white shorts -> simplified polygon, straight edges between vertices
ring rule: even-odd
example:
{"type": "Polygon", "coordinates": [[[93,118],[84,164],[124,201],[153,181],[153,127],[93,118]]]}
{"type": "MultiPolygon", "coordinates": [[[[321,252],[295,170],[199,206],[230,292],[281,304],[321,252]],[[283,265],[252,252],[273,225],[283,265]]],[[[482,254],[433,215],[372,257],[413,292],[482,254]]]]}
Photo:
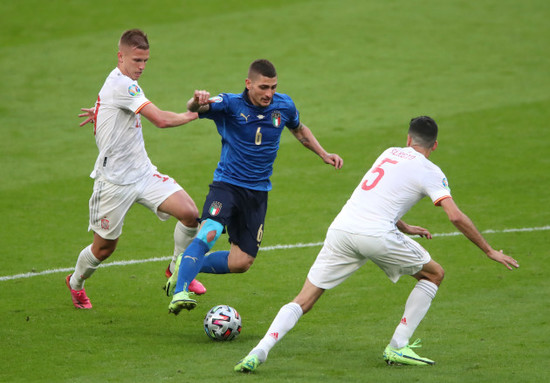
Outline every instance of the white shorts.
{"type": "Polygon", "coordinates": [[[316,286],[323,289],[331,289],[344,281],[369,260],[381,268],[392,282],[396,283],[402,275],[413,275],[420,271],[424,264],[428,263],[431,259],[430,255],[420,244],[396,230],[380,236],[370,236],[359,234],[352,234],[341,230],[329,229],[324,244],[308,274],[308,279],[316,286]]]}
{"type": "Polygon", "coordinates": [[[158,211],[158,207],[170,196],[174,193],[184,189],[174,180],[168,176],[156,172],[133,184],[125,185],[119,185],[113,184],[100,177],[97,178],[94,183],[93,193],[90,199],[89,204],[90,218],[88,230],[92,230],[103,238],[111,240],[116,239],[121,236],[123,223],[126,214],[134,203],[138,203],[148,208],[156,214],[160,220],[166,221],[171,215],[158,211]]]}

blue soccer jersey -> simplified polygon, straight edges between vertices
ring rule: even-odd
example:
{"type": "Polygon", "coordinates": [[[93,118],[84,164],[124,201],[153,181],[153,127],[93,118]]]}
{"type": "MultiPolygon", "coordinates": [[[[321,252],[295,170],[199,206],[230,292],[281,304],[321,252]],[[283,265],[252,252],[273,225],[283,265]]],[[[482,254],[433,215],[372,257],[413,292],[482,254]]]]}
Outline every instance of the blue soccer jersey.
{"type": "Polygon", "coordinates": [[[198,114],[200,118],[207,118],[213,120],[222,139],[221,156],[214,174],[214,181],[221,181],[253,190],[268,191],[272,188],[270,178],[279,146],[282,131],[285,125],[290,129],[296,129],[300,125],[299,114],[291,98],[285,94],[275,93],[271,104],[266,107],[257,107],[250,102],[247,89],[241,94],[223,93],[214,98],[215,102],[211,104],[208,112],[198,114]]]}

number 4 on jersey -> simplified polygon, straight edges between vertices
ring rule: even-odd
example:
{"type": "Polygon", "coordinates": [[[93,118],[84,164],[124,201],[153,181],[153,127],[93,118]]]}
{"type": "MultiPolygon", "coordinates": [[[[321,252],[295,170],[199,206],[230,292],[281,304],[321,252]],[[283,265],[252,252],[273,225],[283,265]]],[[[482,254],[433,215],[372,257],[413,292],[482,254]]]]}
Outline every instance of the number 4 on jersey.
{"type": "Polygon", "coordinates": [[[367,191],[373,189],[384,175],[384,171],[381,166],[385,164],[385,163],[396,164],[399,162],[388,158],[385,158],[380,164],[375,167],[371,170],[371,173],[377,173],[377,177],[371,182],[373,183],[368,184],[369,180],[367,178],[362,184],[362,189],[367,191]]]}

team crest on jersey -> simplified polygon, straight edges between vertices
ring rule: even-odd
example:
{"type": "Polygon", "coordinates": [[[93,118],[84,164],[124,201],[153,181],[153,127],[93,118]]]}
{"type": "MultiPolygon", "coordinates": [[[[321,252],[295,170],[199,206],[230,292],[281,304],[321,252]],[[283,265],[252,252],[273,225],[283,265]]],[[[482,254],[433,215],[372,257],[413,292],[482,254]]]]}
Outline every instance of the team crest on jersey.
{"type": "Polygon", "coordinates": [[[210,101],[213,103],[221,103],[223,100],[222,96],[218,96],[220,95],[209,98],[209,102],[210,101]]]}
{"type": "Polygon", "coordinates": [[[222,207],[222,203],[217,201],[214,201],[211,205],[209,209],[209,214],[212,216],[217,216],[220,212],[222,207]]]}
{"type": "Polygon", "coordinates": [[[110,224],[108,219],[104,218],[102,219],[101,220],[101,228],[104,230],[109,230],[110,224]]]}
{"type": "Polygon", "coordinates": [[[273,111],[271,117],[272,123],[275,128],[279,128],[281,125],[281,115],[280,111],[273,111]]]}
{"type": "Polygon", "coordinates": [[[137,84],[133,84],[128,87],[128,92],[131,96],[135,96],[140,94],[141,93],[141,89],[140,88],[137,84]]]}

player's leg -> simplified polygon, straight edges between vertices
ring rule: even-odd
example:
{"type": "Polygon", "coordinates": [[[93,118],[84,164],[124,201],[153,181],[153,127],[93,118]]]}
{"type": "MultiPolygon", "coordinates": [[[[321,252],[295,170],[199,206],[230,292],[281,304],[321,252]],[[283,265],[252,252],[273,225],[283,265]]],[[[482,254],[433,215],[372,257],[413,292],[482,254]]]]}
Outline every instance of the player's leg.
{"type": "Polygon", "coordinates": [[[253,263],[260,247],[263,236],[263,231],[267,207],[267,192],[257,191],[234,187],[233,212],[227,225],[227,229],[231,246],[230,251],[219,251],[208,255],[205,259],[200,272],[221,274],[226,273],[243,273],[249,270],[253,263]]]}
{"type": "Polygon", "coordinates": [[[178,255],[182,253],[195,237],[198,232],[198,225],[199,211],[191,197],[182,188],[167,198],[159,205],[158,210],[162,212],[167,213],[174,217],[178,220],[174,232],[174,257],[170,266],[170,272],[174,272],[175,261],[178,255]]]}
{"type": "Polygon", "coordinates": [[[94,233],[94,238],[93,243],[82,250],[78,257],[74,272],[66,277],[66,283],[71,293],[73,304],[76,308],[85,309],[92,308],[92,305],[85,291],[84,286],[85,280],[91,277],[102,261],[108,258],[114,251],[117,245],[118,239],[112,240],[108,240],[101,238],[98,234],[94,233]]]}
{"type": "Polygon", "coordinates": [[[322,295],[325,290],[313,285],[307,278],[302,289],[293,301],[281,307],[265,335],[255,348],[253,348],[248,355],[236,364],[234,370],[240,372],[253,372],[260,364],[265,362],[270,351],[298,322],[302,315],[308,312],[322,295]]]}
{"type": "Polygon", "coordinates": [[[379,258],[373,261],[379,265],[394,282],[402,275],[408,274],[414,276],[418,281],[408,297],[403,315],[383,355],[388,364],[433,365],[433,360],[417,355],[413,348],[421,347],[419,339],[412,344],[408,343],[414,332],[426,314],[444,276],[444,272],[440,265],[433,261],[425,249],[415,241],[405,236],[392,236],[392,240],[388,241],[389,256],[394,260],[391,265],[386,264],[384,259],[379,258]],[[394,266],[396,260],[398,265],[394,266]]]}
{"type": "Polygon", "coordinates": [[[414,332],[430,308],[432,300],[435,298],[438,288],[444,276],[444,272],[441,266],[431,259],[427,264],[424,265],[421,271],[413,275],[418,281],[409,296],[406,302],[404,312],[400,322],[395,331],[389,344],[395,348],[401,348],[407,345],[414,332]]]}
{"type": "Polygon", "coordinates": [[[181,258],[175,288],[173,285],[173,275],[168,282],[166,288],[168,295],[173,290],[173,298],[169,306],[169,312],[177,315],[184,308],[190,310],[196,306],[196,301],[189,296],[189,285],[195,278],[201,268],[205,254],[211,249],[223,231],[223,225],[211,219],[207,219],[202,224],[197,236],[186,249],[181,258]]]}
{"type": "Polygon", "coordinates": [[[270,351],[297,323],[303,314],[309,312],[324,292],[324,291],[335,287],[344,281],[366,262],[365,258],[357,254],[350,241],[349,234],[333,230],[328,230],[325,243],[309,271],[307,278],[300,292],[293,301],[283,306],[279,311],[265,335],[254,349],[234,367],[234,371],[245,372],[253,372],[259,364],[265,362],[270,351]]]}
{"type": "Polygon", "coordinates": [[[66,277],[66,283],[71,292],[72,301],[76,308],[92,308],[84,288],[84,281],[91,277],[101,262],[108,258],[115,250],[122,231],[123,219],[135,200],[135,194],[133,186],[122,186],[111,184],[102,180],[95,180],[94,185],[94,190],[89,202],[90,219],[89,224],[89,230],[93,230],[94,234],[93,243],[82,250],[79,255],[73,273],[66,277]]]}
{"type": "MultiPolygon", "coordinates": [[[[165,273],[169,279],[175,272],[174,279],[177,279],[177,272],[176,265],[180,256],[196,236],[199,230],[198,215],[198,209],[192,199],[185,190],[181,189],[172,194],[162,202],[157,210],[169,214],[178,219],[174,231],[174,251],[172,259],[165,273]]],[[[189,286],[189,290],[200,295],[206,293],[206,288],[197,280],[193,280],[189,286]]]]}

